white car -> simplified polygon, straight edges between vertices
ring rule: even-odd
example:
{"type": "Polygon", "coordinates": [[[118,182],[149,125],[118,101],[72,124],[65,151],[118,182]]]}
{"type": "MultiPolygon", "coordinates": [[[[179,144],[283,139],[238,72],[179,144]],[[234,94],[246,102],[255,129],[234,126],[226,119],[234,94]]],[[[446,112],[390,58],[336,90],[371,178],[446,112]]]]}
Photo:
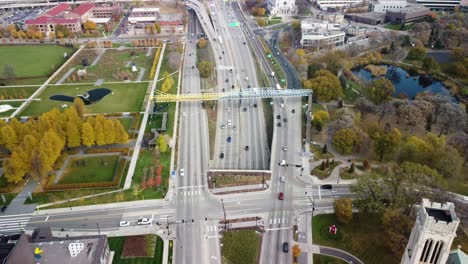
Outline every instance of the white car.
{"type": "Polygon", "coordinates": [[[283,176],[280,177],[280,182],[283,183],[285,182],[285,177],[283,176]]]}
{"type": "Polygon", "coordinates": [[[186,112],[183,112],[183,116],[186,116],[186,112]]]}
{"type": "Polygon", "coordinates": [[[119,226],[122,227],[126,227],[130,226],[130,222],[128,221],[120,221],[119,226]]]}
{"type": "Polygon", "coordinates": [[[149,218],[146,218],[140,217],[138,220],[137,224],[140,225],[148,225],[152,222],[151,221],[149,218]]]}
{"type": "Polygon", "coordinates": [[[284,103],[281,103],[280,106],[282,108],[286,107],[285,106],[284,103]]]}
{"type": "Polygon", "coordinates": [[[288,149],[285,147],[282,148],[283,151],[287,151],[288,149]]]}
{"type": "Polygon", "coordinates": [[[229,125],[227,126],[231,126],[232,124],[231,120],[228,120],[227,124],[229,125]]]}
{"type": "Polygon", "coordinates": [[[230,112],[231,110],[230,106],[229,108],[228,106],[227,111],[230,112]]]}
{"type": "Polygon", "coordinates": [[[184,174],[184,169],[182,169],[184,168],[180,169],[179,173],[181,177],[182,176],[183,178],[184,174]]]}

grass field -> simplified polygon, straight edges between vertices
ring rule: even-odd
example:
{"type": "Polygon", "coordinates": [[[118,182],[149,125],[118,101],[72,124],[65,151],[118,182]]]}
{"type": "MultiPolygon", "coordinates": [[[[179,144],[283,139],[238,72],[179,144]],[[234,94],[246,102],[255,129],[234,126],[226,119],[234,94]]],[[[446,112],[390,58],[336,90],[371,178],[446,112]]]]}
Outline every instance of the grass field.
{"type": "Polygon", "coordinates": [[[56,45],[13,45],[9,46],[0,46],[0,69],[0,77],[5,77],[3,72],[4,66],[8,64],[14,66],[17,77],[48,76],[52,74],[62,64],[72,55],[74,49],[56,45]],[[66,59],[63,55],[65,52],[69,55],[66,59]]]}
{"type": "MultiPolygon", "coordinates": [[[[100,101],[94,104],[86,106],[87,112],[92,113],[103,113],[126,112],[131,112],[140,111],[145,95],[147,87],[147,83],[123,83],[121,84],[104,84],[99,87],[104,87],[112,90],[112,94],[109,94],[100,101]]],[[[60,94],[72,96],[85,93],[85,92],[98,87],[96,87],[92,85],[66,85],[62,86],[49,86],[37,97],[42,100],[33,102],[20,114],[24,116],[36,116],[55,108],[61,109],[63,104],[71,105],[71,102],[66,102],[50,100],[49,97],[53,95],[60,94]]]]}
{"type": "Polygon", "coordinates": [[[382,227],[379,215],[372,215],[354,214],[352,222],[347,225],[338,225],[338,235],[328,235],[328,229],[330,225],[337,224],[334,214],[314,216],[312,221],[313,237],[314,243],[321,245],[333,247],[344,250],[354,255],[365,263],[396,264],[401,260],[392,255],[384,246],[382,236],[384,231],[382,227]]]}
{"type": "Polygon", "coordinates": [[[259,253],[260,239],[259,235],[257,235],[255,231],[251,230],[243,230],[239,231],[231,231],[223,233],[222,242],[223,246],[221,249],[221,254],[223,259],[223,263],[238,264],[252,264],[257,263],[259,253]]]}
{"type": "Polygon", "coordinates": [[[328,256],[314,254],[313,257],[313,263],[316,264],[345,264],[348,263],[340,259],[328,256]]]}
{"type": "Polygon", "coordinates": [[[108,240],[110,250],[115,252],[114,258],[112,263],[115,264],[161,264],[163,255],[163,241],[158,235],[156,242],[156,246],[155,253],[153,258],[140,258],[142,257],[134,258],[122,259],[121,257],[123,246],[125,241],[125,237],[109,237],[108,240]]]}
{"type": "Polygon", "coordinates": [[[129,129],[130,130],[131,125],[133,121],[133,117],[127,117],[125,118],[120,118],[118,119],[128,133],[129,129]]]}
{"type": "MultiPolygon", "coordinates": [[[[15,102],[0,102],[0,105],[9,105],[15,108],[17,108],[24,102],[17,101],[15,102]]],[[[13,109],[0,113],[0,117],[8,117],[17,109],[13,109]]]]}
{"type": "Polygon", "coordinates": [[[17,195],[17,193],[3,193],[5,194],[1,194],[0,195],[1,196],[2,195],[5,197],[6,203],[3,203],[3,200],[0,196],[0,205],[1,206],[10,204],[10,203],[17,195]]]}
{"type": "Polygon", "coordinates": [[[99,156],[95,157],[75,158],[71,159],[61,178],[59,182],[61,184],[77,183],[98,182],[107,182],[112,181],[119,159],[119,155],[115,155],[111,156],[99,156]],[[77,164],[78,160],[80,162],[86,162],[87,166],[78,166],[77,164]]]}

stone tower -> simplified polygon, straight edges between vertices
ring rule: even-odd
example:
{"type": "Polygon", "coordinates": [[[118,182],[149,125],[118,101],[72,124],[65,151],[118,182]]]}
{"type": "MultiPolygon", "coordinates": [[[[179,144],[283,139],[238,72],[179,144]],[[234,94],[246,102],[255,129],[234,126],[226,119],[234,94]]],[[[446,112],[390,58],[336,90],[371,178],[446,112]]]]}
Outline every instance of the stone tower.
{"type": "Polygon", "coordinates": [[[401,261],[401,264],[445,264],[447,260],[453,240],[456,236],[456,231],[460,221],[455,213],[454,204],[448,202],[443,204],[431,202],[427,199],[423,199],[422,204],[419,209],[416,221],[411,233],[411,235],[401,261]]]}

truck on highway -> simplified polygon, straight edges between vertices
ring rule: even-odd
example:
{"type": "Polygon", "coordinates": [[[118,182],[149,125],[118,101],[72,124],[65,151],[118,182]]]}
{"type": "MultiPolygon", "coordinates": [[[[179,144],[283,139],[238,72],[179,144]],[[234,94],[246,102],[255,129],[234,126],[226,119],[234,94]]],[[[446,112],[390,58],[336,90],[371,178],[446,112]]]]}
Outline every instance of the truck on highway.
{"type": "Polygon", "coordinates": [[[273,70],[271,73],[271,77],[275,77],[275,72],[273,70]]]}
{"type": "Polygon", "coordinates": [[[219,44],[222,45],[223,43],[221,36],[219,36],[218,40],[219,38],[219,44]]]}

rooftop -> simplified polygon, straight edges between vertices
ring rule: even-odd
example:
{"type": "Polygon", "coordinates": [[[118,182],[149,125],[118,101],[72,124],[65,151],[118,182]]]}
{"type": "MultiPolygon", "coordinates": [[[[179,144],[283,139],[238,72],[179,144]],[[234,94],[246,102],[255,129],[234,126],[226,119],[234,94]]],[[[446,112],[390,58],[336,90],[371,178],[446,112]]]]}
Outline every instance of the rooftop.
{"type": "Polygon", "coordinates": [[[447,262],[447,264],[461,264],[468,263],[468,255],[461,250],[459,245],[459,247],[455,250],[452,250],[449,255],[447,262]]]}
{"type": "Polygon", "coordinates": [[[433,217],[435,220],[439,221],[443,221],[448,223],[452,222],[452,218],[449,210],[440,209],[428,208],[426,207],[425,209],[429,216],[433,217]]]}
{"type": "Polygon", "coordinates": [[[156,8],[150,7],[152,8],[134,8],[133,7],[132,12],[160,12],[160,8],[156,8]]]}
{"type": "Polygon", "coordinates": [[[387,11],[389,12],[404,13],[418,11],[425,10],[429,11],[430,10],[426,7],[422,5],[416,4],[410,4],[405,7],[397,11],[387,11]]]}
{"type": "Polygon", "coordinates": [[[70,5],[63,3],[45,12],[45,14],[47,14],[51,16],[55,16],[66,10],[70,8],[70,5]]]}
{"type": "Polygon", "coordinates": [[[79,6],[72,10],[72,12],[81,16],[82,15],[89,11],[95,7],[95,5],[91,3],[84,3],[80,5],[79,6]]]}
{"type": "Polygon", "coordinates": [[[11,235],[3,236],[5,235],[0,236],[0,263],[4,263],[4,261],[9,254],[12,250],[16,244],[16,242],[19,238],[22,235],[18,234],[16,235],[11,235]]]}
{"type": "Polygon", "coordinates": [[[27,20],[25,24],[28,25],[44,24],[48,23],[55,24],[60,24],[75,23],[79,21],[79,19],[77,18],[64,18],[44,17],[38,17],[38,18],[31,20],[27,20]]]}

